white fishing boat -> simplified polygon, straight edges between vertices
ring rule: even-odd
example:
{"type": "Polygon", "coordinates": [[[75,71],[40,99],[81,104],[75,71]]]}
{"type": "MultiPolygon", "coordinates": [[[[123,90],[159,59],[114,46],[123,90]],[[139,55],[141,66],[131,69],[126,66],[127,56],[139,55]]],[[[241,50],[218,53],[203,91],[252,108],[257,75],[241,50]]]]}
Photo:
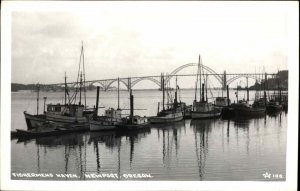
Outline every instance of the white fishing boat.
{"type": "MultiPolygon", "coordinates": [[[[201,58],[199,54],[199,60],[197,76],[195,92],[195,99],[193,103],[193,110],[191,113],[191,118],[194,119],[199,119],[216,118],[220,117],[221,113],[221,110],[216,108],[214,104],[210,102],[208,102],[207,91],[207,74],[206,76],[206,80],[202,80],[205,82],[203,83],[202,84],[201,77],[201,70],[204,70],[202,69],[201,58]],[[200,98],[200,99],[201,100],[197,101],[197,90],[198,76],[199,78],[199,86],[200,94],[199,92],[200,98]],[[206,92],[206,99],[204,96],[204,92],[206,92]],[[201,87],[201,83],[202,85],[202,90],[201,87]]],[[[204,71],[203,73],[203,79],[204,77],[204,71]]]]}

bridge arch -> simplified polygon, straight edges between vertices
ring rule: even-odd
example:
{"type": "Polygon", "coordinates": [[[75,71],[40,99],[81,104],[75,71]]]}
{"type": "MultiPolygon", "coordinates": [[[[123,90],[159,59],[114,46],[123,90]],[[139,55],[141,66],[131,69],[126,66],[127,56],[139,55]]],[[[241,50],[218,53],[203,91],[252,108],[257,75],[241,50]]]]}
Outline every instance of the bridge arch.
{"type": "MultiPolygon", "coordinates": [[[[185,68],[190,67],[197,66],[200,64],[196,63],[189,63],[184,65],[183,65],[179,67],[172,71],[169,75],[170,75],[167,80],[167,81],[172,80],[170,79],[180,71],[185,68]]],[[[222,86],[223,84],[223,77],[218,74],[213,70],[207,66],[206,66],[202,64],[201,65],[203,68],[204,69],[208,72],[215,75],[213,75],[221,84],[222,86]]]]}
{"type": "Polygon", "coordinates": [[[254,76],[252,76],[248,75],[250,76],[246,75],[240,75],[236,76],[232,78],[231,78],[228,80],[227,80],[226,84],[228,85],[232,83],[234,81],[240,78],[250,78],[255,80],[259,80],[261,78],[254,76]]]}
{"type": "Polygon", "coordinates": [[[132,87],[141,81],[146,80],[152,81],[153,82],[159,86],[160,88],[161,86],[161,82],[153,78],[149,77],[145,78],[140,78],[135,80],[131,82],[131,87],[132,87]]]}
{"type": "MultiPolygon", "coordinates": [[[[106,86],[106,91],[114,82],[118,81],[118,79],[113,79],[115,80],[111,80],[106,86]]],[[[120,83],[121,81],[126,87],[127,88],[128,88],[128,84],[122,79],[119,79],[120,83]]]]}
{"type": "Polygon", "coordinates": [[[92,82],[87,85],[89,86],[93,85],[97,83],[101,85],[99,86],[103,89],[105,89],[105,84],[104,83],[100,81],[95,81],[97,82],[92,82]]]}

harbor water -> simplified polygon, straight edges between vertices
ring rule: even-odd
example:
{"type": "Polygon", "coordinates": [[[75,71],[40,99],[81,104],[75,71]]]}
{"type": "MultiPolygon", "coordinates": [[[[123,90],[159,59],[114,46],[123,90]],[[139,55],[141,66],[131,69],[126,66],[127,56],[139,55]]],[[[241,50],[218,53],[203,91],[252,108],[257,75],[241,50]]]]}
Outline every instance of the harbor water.
{"type": "MultiPolygon", "coordinates": [[[[207,181],[211,180],[240,181],[284,181],[286,177],[286,147],[287,119],[288,113],[283,112],[275,115],[251,119],[239,119],[225,120],[221,119],[203,120],[193,120],[189,119],[175,123],[152,125],[149,129],[127,132],[110,131],[98,132],[79,132],[56,136],[51,136],[29,139],[11,139],[11,179],[40,180],[93,180],[97,181],[108,180],[141,180],[145,181],[160,180],[176,180],[195,181],[200,180],[207,181]],[[271,178],[267,177],[270,173],[271,178]]],[[[36,98],[36,92],[13,92],[11,96],[11,130],[22,129],[27,129],[23,111],[35,114],[37,109],[36,98]]],[[[155,90],[133,90],[135,113],[142,116],[152,116],[157,114],[157,103],[162,101],[162,92],[155,90]]],[[[63,103],[64,92],[40,92],[39,113],[44,111],[44,101],[43,97],[47,97],[46,103],[63,103]]],[[[117,91],[109,91],[100,93],[100,106],[117,108],[117,91]]],[[[191,105],[195,95],[193,90],[181,90],[179,99],[191,105]]],[[[129,109],[129,91],[120,91],[120,108],[129,109]]],[[[86,103],[91,109],[95,104],[96,90],[86,92],[86,103]]],[[[246,98],[246,91],[239,91],[239,99],[246,98]]],[[[233,89],[229,94],[232,102],[236,99],[233,89]]],[[[220,91],[212,90],[213,96],[222,96],[220,91]]],[[[250,90],[250,100],[254,99],[255,92],[250,90]]],[[[104,114],[104,109],[99,109],[99,115],[104,114]]],[[[123,114],[129,114],[129,110],[123,110],[123,114]]]]}

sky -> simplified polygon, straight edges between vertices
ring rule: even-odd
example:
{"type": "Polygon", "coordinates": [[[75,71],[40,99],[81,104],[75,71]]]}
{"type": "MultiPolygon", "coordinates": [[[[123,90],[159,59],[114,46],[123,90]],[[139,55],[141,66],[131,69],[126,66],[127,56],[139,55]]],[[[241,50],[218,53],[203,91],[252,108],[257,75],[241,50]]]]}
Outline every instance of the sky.
{"type": "MultiPolygon", "coordinates": [[[[85,61],[86,80],[107,79],[121,77],[137,76],[160,75],[161,72],[170,73],[179,66],[190,63],[197,63],[200,53],[203,64],[211,68],[218,73],[223,73],[225,69],[227,73],[256,73],[264,71],[275,74],[278,70],[288,70],[288,64],[288,19],[289,7],[287,2],[174,2],[113,2],[75,3],[69,2],[66,6],[52,5],[49,10],[45,4],[39,9],[30,8],[13,11],[11,15],[11,63],[12,67],[11,83],[60,83],[64,81],[64,73],[67,73],[68,81],[76,81],[81,45],[83,41],[85,61]]],[[[197,67],[192,67],[181,70],[178,74],[197,73],[197,67]]],[[[143,83],[144,85],[155,86],[151,81],[143,83]]]]}

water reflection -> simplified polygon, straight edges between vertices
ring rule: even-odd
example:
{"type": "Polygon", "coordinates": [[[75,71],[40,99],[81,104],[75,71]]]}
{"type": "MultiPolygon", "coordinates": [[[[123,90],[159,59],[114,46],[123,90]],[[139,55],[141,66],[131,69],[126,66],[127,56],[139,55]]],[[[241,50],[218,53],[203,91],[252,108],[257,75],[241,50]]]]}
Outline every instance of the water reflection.
{"type": "Polygon", "coordinates": [[[175,155],[177,159],[178,154],[178,150],[180,146],[180,142],[179,142],[182,131],[182,128],[186,134],[185,127],[186,124],[185,121],[180,121],[178,122],[171,123],[165,124],[153,124],[151,128],[156,129],[157,133],[158,141],[160,141],[161,137],[161,133],[162,135],[162,158],[164,166],[168,168],[170,167],[170,163],[172,156],[173,152],[172,154],[173,145],[174,145],[175,149],[175,155]]]}
{"type": "Polygon", "coordinates": [[[35,142],[37,150],[36,154],[37,158],[36,168],[38,173],[41,172],[41,160],[46,160],[48,152],[46,151],[49,149],[53,151],[53,149],[58,150],[56,149],[62,150],[64,154],[63,163],[63,173],[67,174],[73,172],[77,169],[77,174],[79,175],[79,179],[86,180],[84,175],[87,171],[87,146],[92,145],[95,156],[94,160],[95,168],[93,168],[92,172],[100,173],[102,168],[101,163],[101,155],[100,144],[105,145],[105,147],[112,151],[117,149],[117,165],[118,173],[120,176],[121,166],[121,151],[122,139],[129,142],[130,147],[129,158],[130,166],[133,161],[135,144],[138,144],[142,138],[146,137],[146,136],[152,132],[150,128],[127,132],[110,131],[94,132],[82,132],[76,133],[57,136],[41,137],[36,138],[18,139],[17,142],[19,144],[27,144],[31,142],[35,142]],[[44,153],[40,153],[41,149],[44,149],[44,153]],[[72,166],[75,162],[76,169],[72,166]]]}
{"type": "Polygon", "coordinates": [[[195,145],[195,149],[197,160],[198,171],[200,180],[203,180],[203,177],[205,173],[204,169],[205,169],[206,158],[208,151],[208,136],[211,131],[212,127],[215,124],[216,120],[212,119],[208,119],[206,120],[192,120],[190,125],[193,130],[194,134],[195,145]]]}

